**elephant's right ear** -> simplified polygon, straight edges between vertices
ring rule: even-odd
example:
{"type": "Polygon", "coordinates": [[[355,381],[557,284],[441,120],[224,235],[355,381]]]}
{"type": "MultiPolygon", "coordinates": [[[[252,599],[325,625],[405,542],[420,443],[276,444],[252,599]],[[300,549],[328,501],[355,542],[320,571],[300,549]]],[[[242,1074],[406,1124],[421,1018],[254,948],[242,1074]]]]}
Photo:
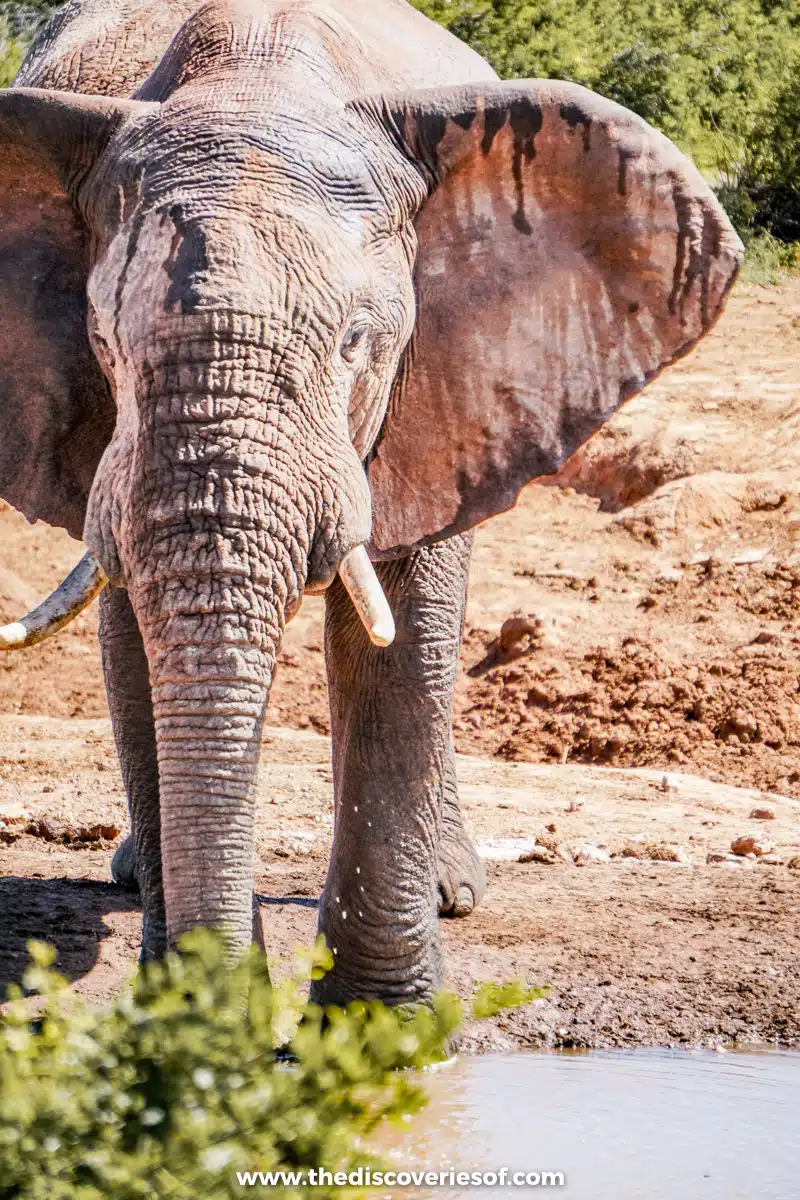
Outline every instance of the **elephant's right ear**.
{"type": "Polygon", "coordinates": [[[0,495],[32,521],[40,519],[67,529],[74,536],[81,537],[87,497],[96,466],[113,429],[114,411],[106,383],[88,341],[86,288],[89,265],[90,234],[74,202],[76,191],[120,124],[136,113],[155,107],[131,101],[33,89],[0,90],[0,421],[0,495]]]}

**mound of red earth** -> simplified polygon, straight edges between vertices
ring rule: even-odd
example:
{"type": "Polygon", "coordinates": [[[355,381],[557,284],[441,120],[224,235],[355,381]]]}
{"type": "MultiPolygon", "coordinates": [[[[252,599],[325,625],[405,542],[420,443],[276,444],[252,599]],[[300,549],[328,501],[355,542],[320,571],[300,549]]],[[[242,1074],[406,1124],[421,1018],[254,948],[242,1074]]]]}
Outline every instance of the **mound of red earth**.
{"type": "Polygon", "coordinates": [[[474,630],[467,640],[472,676],[456,722],[458,748],[518,761],[599,763],[620,766],[679,766],[710,778],[800,797],[800,633],[791,619],[800,602],[800,567],[778,567],[755,574],[737,572],[735,567],[714,565],[713,560],[688,572],[690,579],[656,581],[640,603],[646,608],[680,606],[684,620],[713,621],[715,606],[734,601],[773,620],[785,618],[783,632],[762,632],[747,644],[696,659],[640,636],[577,652],[549,647],[516,617],[506,624],[505,643],[474,630]],[[523,631],[515,643],[510,625],[523,631]],[[694,604],[687,606],[686,592],[693,593],[694,604]]]}

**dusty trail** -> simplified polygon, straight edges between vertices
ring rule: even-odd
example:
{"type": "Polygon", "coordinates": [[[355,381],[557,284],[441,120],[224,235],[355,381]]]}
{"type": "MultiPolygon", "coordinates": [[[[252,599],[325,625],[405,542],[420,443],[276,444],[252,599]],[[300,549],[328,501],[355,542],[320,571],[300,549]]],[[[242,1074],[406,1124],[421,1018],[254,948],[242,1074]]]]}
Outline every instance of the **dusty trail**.
{"type": "MultiPolygon", "coordinates": [[[[480,529],[477,541],[455,727],[470,826],[489,857],[490,892],[472,919],[443,926],[453,984],[516,973],[553,986],[549,1000],[494,1026],[493,1044],[800,1043],[800,872],[787,865],[800,854],[800,280],[778,289],[739,287],[721,324],[695,354],[636,399],[561,472],[561,489],[531,485],[514,511],[480,529]],[[753,833],[775,848],[777,866],[724,858],[733,838],[753,833]],[[537,837],[566,854],[552,863],[514,861],[537,837]],[[572,859],[586,843],[599,852],[597,865],[577,867],[572,859]],[[774,821],[750,819],[756,807],[774,808],[774,821]]],[[[124,803],[109,732],[93,613],[89,612],[56,640],[23,657],[0,658],[0,813],[25,818],[0,830],[4,930],[0,939],[0,981],[19,977],[28,936],[50,938],[81,992],[99,999],[119,988],[134,959],[140,920],[137,899],[108,883],[113,828],[125,825],[124,803]]],[[[289,629],[270,707],[259,807],[257,877],[271,939],[280,957],[313,934],[331,827],[328,729],[320,600],[310,600],[289,629]]],[[[47,591],[81,552],[68,538],[1,512],[0,617],[16,615],[47,591]]]]}

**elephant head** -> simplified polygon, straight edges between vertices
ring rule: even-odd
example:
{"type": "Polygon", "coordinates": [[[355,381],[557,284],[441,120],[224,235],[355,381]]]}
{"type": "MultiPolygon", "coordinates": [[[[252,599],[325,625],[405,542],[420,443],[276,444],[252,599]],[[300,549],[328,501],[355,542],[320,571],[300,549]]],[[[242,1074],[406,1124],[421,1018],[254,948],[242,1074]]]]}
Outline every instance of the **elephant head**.
{"type": "Polygon", "coordinates": [[[214,0],[186,23],[135,101],[17,88],[0,93],[0,393],[4,422],[0,454],[0,494],[29,517],[64,527],[87,543],[87,557],[71,580],[32,616],[0,633],[6,648],[29,644],[67,621],[106,582],[128,589],[148,656],[157,732],[167,915],[170,938],[198,923],[223,925],[240,945],[251,930],[253,786],[261,724],[283,629],[306,590],[323,589],[341,571],[375,641],[391,641],[391,622],[368,564],[460,532],[511,506],[527,481],[554,471],[626,399],[692,346],[714,323],[739,267],[742,246],[700,175],[670,143],[635,115],[574,85],[548,81],[482,84],[408,93],[358,96],[358,48],[342,26],[315,17],[310,8],[231,20],[230,6],[214,0]]]}

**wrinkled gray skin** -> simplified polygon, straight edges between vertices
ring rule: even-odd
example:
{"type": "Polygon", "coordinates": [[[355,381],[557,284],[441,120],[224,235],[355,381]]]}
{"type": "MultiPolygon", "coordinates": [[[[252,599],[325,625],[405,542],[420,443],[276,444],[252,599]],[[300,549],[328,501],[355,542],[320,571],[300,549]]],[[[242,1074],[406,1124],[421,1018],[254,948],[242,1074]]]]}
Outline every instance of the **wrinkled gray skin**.
{"type": "MultiPolygon", "coordinates": [[[[493,81],[488,65],[400,0],[211,0],[74,0],[34,48],[16,84],[141,100],[92,156],[84,135],[66,190],[90,233],[88,333],[113,397],[80,469],[90,482],[63,501],[24,495],[0,474],[0,491],[25,511],[81,534],[115,584],[101,596],[101,644],[110,707],[130,808],[144,923],[142,955],[150,959],[197,923],[226,927],[236,948],[251,940],[253,786],[263,719],[282,632],[305,592],[326,588],[326,651],[330,685],[336,803],[335,837],[319,923],[335,953],[335,967],[316,992],[321,1001],[376,996],[395,1002],[427,997],[442,978],[437,912],[466,915],[484,894],[485,877],[459,813],[452,741],[452,708],[473,524],[510,504],[525,480],[553,469],[647,378],[690,347],[715,319],[738,264],[735,240],[699,179],[668,144],[639,123],[623,136],[653,143],[642,173],[663,156],[658,196],[666,214],[645,255],[603,249],[615,239],[634,239],[620,212],[638,187],[634,151],[615,150],[602,198],[590,153],[610,161],[617,117],[580,89],[565,89],[544,105],[509,98],[484,119],[482,92],[448,93],[452,120],[445,126],[438,94],[391,116],[392,97],[404,90],[493,81]],[[548,168],[548,146],[568,198],[588,188],[574,221],[592,223],[607,200],[611,232],[594,232],[601,268],[625,281],[600,286],[571,253],[555,254],[553,226],[538,236],[534,214],[547,211],[548,186],[533,205],[525,182],[548,168]],[[397,623],[397,639],[388,650],[372,647],[335,572],[345,553],[372,537],[371,552],[397,623]],[[545,278],[551,253],[577,284],[554,282],[545,278]],[[502,207],[508,233],[501,255],[490,233],[502,207]],[[531,246],[523,287],[514,272],[531,246]],[[500,257],[469,274],[484,252],[500,257]],[[629,331],[647,305],[656,315],[629,331]],[[358,101],[383,92],[387,104],[358,101]]],[[[133,877],[130,843],[116,857],[117,877],[133,877]]],[[[568,227],[563,244],[584,246],[590,233],[568,227]]],[[[554,222],[566,204],[554,189],[554,222]]]]}

